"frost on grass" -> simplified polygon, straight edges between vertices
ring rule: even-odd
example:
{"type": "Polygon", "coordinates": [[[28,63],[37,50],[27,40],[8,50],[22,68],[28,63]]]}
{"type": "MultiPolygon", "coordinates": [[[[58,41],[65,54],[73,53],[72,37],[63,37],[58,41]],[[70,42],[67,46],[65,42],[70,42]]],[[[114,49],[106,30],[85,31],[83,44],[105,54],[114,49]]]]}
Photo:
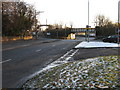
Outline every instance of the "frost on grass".
{"type": "Polygon", "coordinates": [[[120,68],[119,67],[120,65],[118,61],[118,56],[107,56],[105,57],[101,57],[89,59],[81,61],[72,62],[68,63],[58,66],[46,71],[41,73],[30,80],[29,80],[21,87],[26,88],[60,88],[120,88],[119,79],[120,68]]]}

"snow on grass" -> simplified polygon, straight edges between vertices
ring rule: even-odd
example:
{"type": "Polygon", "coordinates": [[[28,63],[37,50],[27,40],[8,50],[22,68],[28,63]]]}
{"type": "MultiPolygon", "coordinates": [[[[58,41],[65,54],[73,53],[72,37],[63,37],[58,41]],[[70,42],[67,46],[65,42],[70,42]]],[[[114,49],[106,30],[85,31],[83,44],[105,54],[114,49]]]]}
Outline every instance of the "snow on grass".
{"type": "Polygon", "coordinates": [[[120,47],[120,45],[116,44],[118,43],[113,43],[99,42],[94,42],[96,41],[88,42],[84,41],[82,42],[76,46],[74,47],[77,48],[91,48],[104,47],[120,47]]]}
{"type": "Polygon", "coordinates": [[[53,68],[41,73],[38,75],[27,81],[22,87],[23,88],[53,88],[51,89],[58,88],[120,88],[120,85],[118,80],[120,72],[119,64],[118,60],[118,56],[108,56],[104,57],[101,57],[93,58],[81,61],[77,61],[64,64],[53,68]]]}

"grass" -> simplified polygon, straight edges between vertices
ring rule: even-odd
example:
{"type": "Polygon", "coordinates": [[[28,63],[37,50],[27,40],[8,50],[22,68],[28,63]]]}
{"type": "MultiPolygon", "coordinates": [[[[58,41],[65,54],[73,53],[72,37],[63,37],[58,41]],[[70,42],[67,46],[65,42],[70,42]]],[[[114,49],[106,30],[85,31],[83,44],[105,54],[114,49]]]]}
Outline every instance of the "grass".
{"type": "Polygon", "coordinates": [[[120,64],[118,60],[119,59],[118,56],[105,56],[103,57],[99,57],[85,60],[72,62],[61,65],[53,68],[41,73],[38,75],[27,81],[22,87],[23,88],[57,88],[91,88],[111,88],[109,89],[116,88],[120,88],[119,79],[120,71],[120,67],[119,69],[120,64]]]}

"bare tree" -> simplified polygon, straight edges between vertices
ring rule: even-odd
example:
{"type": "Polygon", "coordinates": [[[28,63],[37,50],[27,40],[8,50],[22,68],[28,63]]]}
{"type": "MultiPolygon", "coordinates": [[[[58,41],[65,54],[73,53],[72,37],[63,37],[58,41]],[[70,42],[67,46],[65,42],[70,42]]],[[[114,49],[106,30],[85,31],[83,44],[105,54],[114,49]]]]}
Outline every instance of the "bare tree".
{"type": "Polygon", "coordinates": [[[113,23],[108,19],[110,18],[108,18],[103,15],[97,15],[95,18],[94,23],[97,24],[95,25],[100,27],[113,23]]]}
{"type": "Polygon", "coordinates": [[[98,15],[97,17],[96,15],[94,22],[96,25],[96,33],[97,37],[101,36],[100,37],[106,36],[113,35],[115,34],[115,30],[116,26],[108,19],[110,18],[108,18],[103,15],[98,15]]]}

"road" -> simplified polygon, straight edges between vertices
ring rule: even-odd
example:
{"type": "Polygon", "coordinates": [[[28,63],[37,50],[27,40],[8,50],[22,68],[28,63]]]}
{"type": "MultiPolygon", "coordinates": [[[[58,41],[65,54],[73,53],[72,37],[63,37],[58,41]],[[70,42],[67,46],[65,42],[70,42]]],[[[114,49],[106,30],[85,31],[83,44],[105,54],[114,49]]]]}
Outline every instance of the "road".
{"type": "Polygon", "coordinates": [[[31,45],[29,40],[29,43],[18,42],[12,45],[12,43],[3,45],[2,58],[2,74],[3,78],[2,82],[3,84],[3,88],[13,88],[17,87],[22,83],[24,82],[25,78],[34,73],[37,71],[41,70],[42,68],[46,66],[52,62],[56,60],[63,55],[68,51],[74,47],[78,42],[79,41],[71,40],[56,40],[56,41],[40,43],[40,41],[36,41],[36,42],[31,41],[32,43],[31,45]]]}
{"type": "Polygon", "coordinates": [[[90,49],[79,49],[79,51],[73,56],[74,60],[83,60],[84,59],[97,57],[102,56],[116,55],[120,55],[120,48],[94,48],[90,49]]]}
{"type": "MultiPolygon", "coordinates": [[[[81,60],[94,57],[103,56],[114,55],[118,55],[119,53],[119,52],[118,48],[102,48],[84,49],[73,49],[81,40],[82,39],[74,40],[50,40],[45,39],[45,40],[30,41],[20,42],[16,42],[12,44],[13,43],[7,44],[3,44],[2,59],[3,59],[2,64],[2,68],[3,88],[15,88],[22,84],[26,79],[29,76],[40,70],[48,65],[53,62],[60,58],[60,57],[65,56],[68,54],[65,53],[70,52],[70,56],[72,55],[72,59],[70,60],[81,60]],[[71,53],[71,50],[72,48],[72,52],[74,53],[71,53]],[[74,50],[75,52],[75,53],[73,52],[74,50]]],[[[68,58],[69,56],[67,57],[68,58]]]]}

